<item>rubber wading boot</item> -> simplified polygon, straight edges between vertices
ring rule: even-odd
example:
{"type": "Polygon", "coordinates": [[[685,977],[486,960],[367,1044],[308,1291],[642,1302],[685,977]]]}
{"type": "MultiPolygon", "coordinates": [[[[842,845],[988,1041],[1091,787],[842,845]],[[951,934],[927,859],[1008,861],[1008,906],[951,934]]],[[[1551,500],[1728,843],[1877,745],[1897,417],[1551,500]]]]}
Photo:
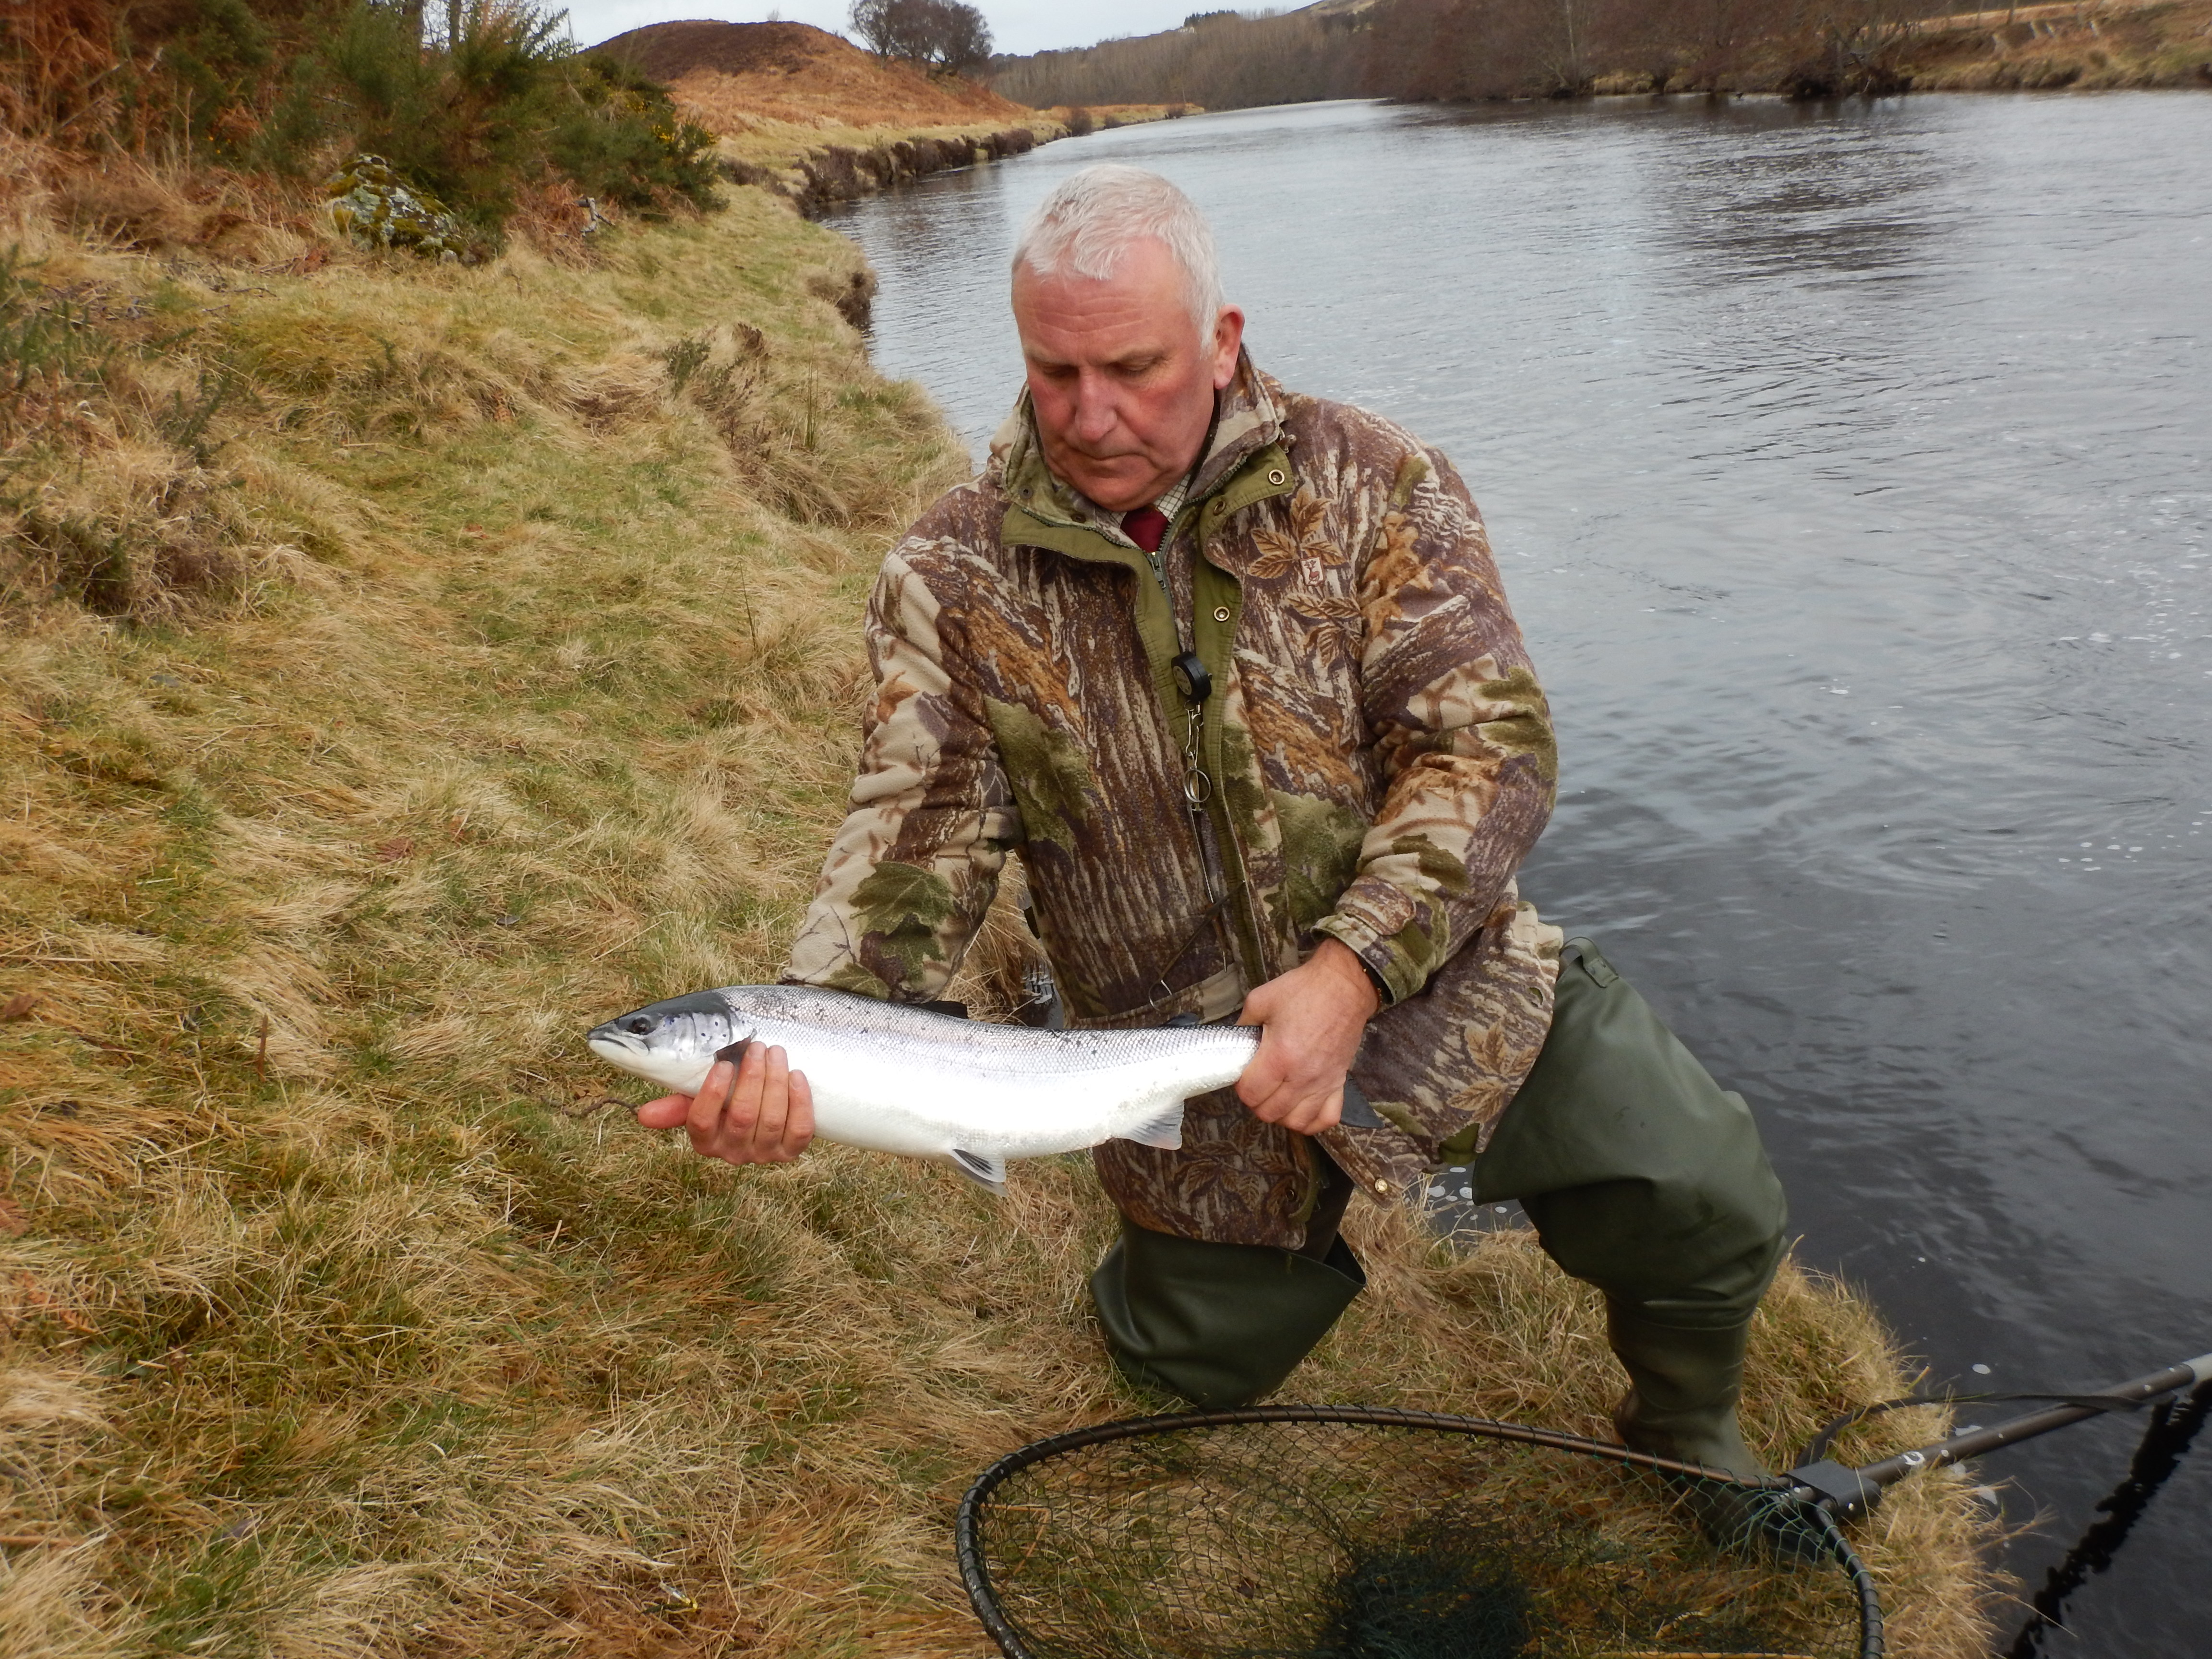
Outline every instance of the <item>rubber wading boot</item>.
{"type": "Polygon", "coordinates": [[[1327,1332],[1366,1283],[1364,1270],[1340,1237],[1323,1261],[1285,1249],[1191,1241],[1125,1223],[1123,1236],[1103,1257],[1090,1280],[1096,1310],[1115,1364],[1131,1381],[1208,1409],[1245,1404],[1274,1389],[1327,1332]]]}
{"type": "MultiPolygon", "coordinates": [[[[1643,1317],[1619,1302],[1608,1301],[1608,1334],[1613,1350],[1630,1377],[1631,1388],[1614,1412],[1614,1425],[1623,1443],[1635,1451],[1710,1468],[1750,1480],[1771,1477],[1742,1438],[1737,1416],[1748,1322],[1705,1330],[1660,1324],[1643,1317]]],[[[1799,1501],[1782,1494],[1669,1478],[1705,1537],[1717,1547],[1788,1560],[1820,1561],[1832,1554],[1827,1528],[1799,1501]]]]}

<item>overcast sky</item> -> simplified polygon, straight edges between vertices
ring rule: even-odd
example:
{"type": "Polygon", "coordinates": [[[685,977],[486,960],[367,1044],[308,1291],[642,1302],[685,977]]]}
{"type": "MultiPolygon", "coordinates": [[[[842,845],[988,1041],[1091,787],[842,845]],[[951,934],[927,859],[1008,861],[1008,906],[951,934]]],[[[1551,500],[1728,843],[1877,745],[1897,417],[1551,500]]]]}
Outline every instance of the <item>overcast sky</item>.
{"type": "MultiPolygon", "coordinates": [[[[1149,33],[1178,25],[1189,12],[1219,8],[1224,0],[983,0],[980,7],[988,22],[997,51],[1015,53],[1091,44],[1113,36],[1149,33]]],[[[781,5],[685,3],[684,0],[572,0],[568,8],[577,44],[587,47],[629,29],[659,21],[705,18],[738,22],[760,21],[775,16],[842,33],[849,9],[849,0],[784,0],[781,5]]]]}

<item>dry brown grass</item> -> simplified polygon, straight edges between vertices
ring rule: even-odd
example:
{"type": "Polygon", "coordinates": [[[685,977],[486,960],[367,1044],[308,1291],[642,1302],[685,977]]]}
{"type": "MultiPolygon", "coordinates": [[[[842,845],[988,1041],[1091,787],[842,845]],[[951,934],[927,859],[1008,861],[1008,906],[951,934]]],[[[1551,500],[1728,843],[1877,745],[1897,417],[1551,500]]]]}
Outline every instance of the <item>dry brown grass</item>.
{"type": "Polygon", "coordinates": [[[973,82],[927,76],[908,65],[879,66],[864,52],[860,65],[823,64],[799,75],[728,75],[711,70],[695,70],[673,79],[670,89],[710,131],[742,132],[757,122],[780,122],[805,129],[884,127],[904,132],[934,127],[1005,127],[1032,118],[1034,112],[973,82]]]}
{"type": "Polygon", "coordinates": [[[2151,0],[2150,3],[2029,6],[1932,19],[1917,26],[1899,54],[1916,90],[2101,89],[2149,87],[2212,86],[2212,6],[2203,0],[2151,0]]]}
{"type": "MultiPolygon", "coordinates": [[[[772,973],[842,804],[865,678],[854,623],[875,561],[902,520],[959,464],[957,444],[918,392],[880,381],[833,306],[858,256],[756,191],[712,219],[621,235],[580,264],[517,251],[481,270],[380,261],[330,247],[271,270],[88,242],[31,188],[8,206],[28,305],[100,347],[14,404],[0,484],[0,1420],[6,1472],[0,1547],[0,1651],[10,1655],[981,1655],[948,1559],[950,1506],[975,1468],[1029,1437],[1137,1406],[1103,1366],[1080,1287],[1113,1220],[1080,1159],[1024,1165],[1002,1202],[936,1169],[831,1147],[776,1170],[710,1167],[635,1127],[575,1037],[608,1012],[671,992],[772,973]],[[55,548],[62,524],[105,539],[106,586],[55,548]],[[190,441],[169,415],[211,383],[228,389],[190,441]],[[181,577],[180,539],[222,563],[220,583],[181,577]]],[[[1516,1237],[1455,1256],[1395,1214],[1355,1220],[1376,1288],[1291,1385],[1297,1394],[1440,1406],[1595,1430],[1615,1388],[1589,1300],[1516,1237]]],[[[1790,1275],[1759,1327],[1752,1415],[1770,1448],[1900,1381],[1864,1304],[1790,1275]]],[[[1970,1559],[1987,1525],[1948,1474],[1903,1492],[1868,1534],[1905,1655],[1966,1659],[1990,1585],[1970,1559]]],[[[1011,996],[1016,944],[1006,915],[962,988],[987,1011],[1011,996]]],[[[1882,1445],[1927,1426],[1887,1419],[1882,1445]]]]}
{"type": "MultiPolygon", "coordinates": [[[[667,81],[684,117],[719,136],[718,153],[729,177],[777,192],[805,214],[830,202],[854,199],[904,179],[1021,152],[1066,133],[1065,124],[962,77],[930,75],[908,64],[888,64],[826,32],[797,23],[677,22],[633,30],[599,46],[667,81]]],[[[849,319],[863,324],[867,295],[848,303],[849,319]]]]}
{"type": "Polygon", "coordinates": [[[1064,125],[1075,127],[1078,117],[1087,117],[1095,129],[1146,124],[1206,112],[1200,106],[1182,103],[1108,103],[1088,106],[1058,105],[1043,112],[1064,125]]]}
{"type": "Polygon", "coordinates": [[[927,73],[912,64],[884,61],[824,30],[794,22],[741,23],[680,21],[645,26],[616,37],[595,49],[635,64],[708,118],[704,124],[722,132],[743,131],[747,121],[763,119],[805,127],[891,127],[908,131],[933,127],[1006,126],[1033,112],[965,77],[927,73]]]}

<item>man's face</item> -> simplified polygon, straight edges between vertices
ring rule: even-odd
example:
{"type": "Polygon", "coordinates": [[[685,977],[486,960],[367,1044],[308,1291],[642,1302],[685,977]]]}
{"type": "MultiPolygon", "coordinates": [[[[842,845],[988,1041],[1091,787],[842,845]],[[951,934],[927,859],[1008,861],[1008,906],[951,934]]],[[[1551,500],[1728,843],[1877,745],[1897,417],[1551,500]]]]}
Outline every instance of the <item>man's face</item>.
{"type": "Polygon", "coordinates": [[[1209,337],[1200,336],[1187,303],[1183,273],[1164,244],[1146,238],[1127,249],[1113,277],[1101,282],[1066,273],[1042,277],[1023,264],[1015,272],[1012,297],[1036,420],[1048,463],[1057,475],[1103,508],[1122,513],[1150,503],[1190,471],[1212,421],[1215,392],[1234,379],[1243,319],[1235,307],[1222,309],[1209,337]]]}

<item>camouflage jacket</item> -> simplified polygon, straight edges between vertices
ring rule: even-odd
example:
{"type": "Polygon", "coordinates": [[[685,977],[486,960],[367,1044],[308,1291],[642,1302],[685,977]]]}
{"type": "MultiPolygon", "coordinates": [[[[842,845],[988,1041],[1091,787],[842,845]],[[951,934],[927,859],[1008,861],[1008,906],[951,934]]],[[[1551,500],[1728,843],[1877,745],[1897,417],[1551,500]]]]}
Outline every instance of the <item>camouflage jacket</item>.
{"type": "MultiPolygon", "coordinates": [[[[1247,990],[1299,962],[1326,935],[1356,950],[1388,989],[1353,1073],[1390,1127],[1332,1130],[1322,1142],[1370,1194],[1392,1197],[1444,1159],[1468,1153],[1526,1076],[1548,1030],[1560,935],[1518,900],[1514,872],[1547,819],[1556,784],[1549,713],[1503,592],[1476,507],[1449,462],[1369,412],[1288,392],[1246,362],[1221,399],[1212,441],[1152,563],[1118,523],[1048,471],[1024,400],[997,439],[981,477],[937,501],[887,556],[866,617],[876,684],[857,781],[786,977],[906,1001],[939,996],[982,916],[1007,854],[1023,857],[1039,930],[1073,1024],[1121,1027],[1233,1016],[1247,990]],[[1212,694],[1194,706],[1170,667],[1188,649],[1209,671],[1212,694]]],[[[1257,1121],[1225,1091],[1192,1103],[1180,1153],[1112,1141],[1096,1154],[1109,1193],[1139,1224],[1189,1237],[1294,1246],[1302,1241],[1321,1176],[1304,1137],[1257,1121]]]]}

